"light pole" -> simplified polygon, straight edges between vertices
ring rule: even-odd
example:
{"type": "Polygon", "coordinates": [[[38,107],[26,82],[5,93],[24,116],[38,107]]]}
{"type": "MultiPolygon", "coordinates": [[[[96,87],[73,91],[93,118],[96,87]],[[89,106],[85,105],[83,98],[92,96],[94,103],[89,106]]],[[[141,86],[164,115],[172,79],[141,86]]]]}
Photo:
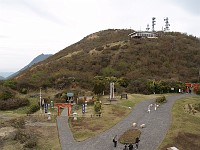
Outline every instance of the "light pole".
{"type": "Polygon", "coordinates": [[[40,88],[40,113],[42,113],[42,99],[41,90],[41,86],[40,88]]]}

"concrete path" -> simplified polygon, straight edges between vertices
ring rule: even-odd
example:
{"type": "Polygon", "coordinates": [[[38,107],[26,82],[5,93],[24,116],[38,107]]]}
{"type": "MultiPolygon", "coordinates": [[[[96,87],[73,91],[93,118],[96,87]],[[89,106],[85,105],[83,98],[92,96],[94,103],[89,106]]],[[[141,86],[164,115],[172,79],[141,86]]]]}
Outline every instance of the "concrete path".
{"type": "MultiPolygon", "coordinates": [[[[82,142],[77,142],[75,141],[68,125],[68,120],[67,116],[62,116],[58,117],[57,121],[59,134],[62,150],[123,150],[124,146],[118,142],[118,147],[114,148],[112,140],[115,135],[118,135],[118,137],[122,134],[128,129],[131,128],[133,122],[135,122],[139,125],[146,124],[146,128],[141,129],[142,133],[140,137],[139,150],[156,150],[164,138],[170,126],[171,122],[171,109],[174,102],[176,100],[186,96],[191,96],[188,94],[181,94],[167,97],[167,103],[161,105],[155,112],[152,107],[151,113],[147,113],[147,109],[149,105],[155,101],[154,99],[144,101],[136,105],[131,113],[127,117],[107,131],[94,137],[82,142]]],[[[61,114],[67,114],[66,109],[61,114]]]]}

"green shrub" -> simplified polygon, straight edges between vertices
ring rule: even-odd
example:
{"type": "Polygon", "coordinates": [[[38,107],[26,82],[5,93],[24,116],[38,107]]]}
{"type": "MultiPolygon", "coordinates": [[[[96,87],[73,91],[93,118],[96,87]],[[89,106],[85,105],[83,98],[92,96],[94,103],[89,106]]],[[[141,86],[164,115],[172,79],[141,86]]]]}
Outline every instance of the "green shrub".
{"type": "Polygon", "coordinates": [[[27,114],[31,114],[34,113],[40,109],[40,106],[37,104],[33,104],[35,105],[31,105],[28,110],[27,113],[27,114]]]}
{"type": "Polygon", "coordinates": [[[14,96],[14,95],[11,91],[7,90],[3,91],[1,91],[0,94],[0,100],[6,100],[10,98],[13,98],[14,96]]]}
{"type": "Polygon", "coordinates": [[[26,88],[22,88],[20,92],[23,94],[27,94],[28,90],[26,88]]]}
{"type": "Polygon", "coordinates": [[[164,96],[156,98],[156,103],[163,103],[167,102],[166,98],[167,97],[164,96]]]}

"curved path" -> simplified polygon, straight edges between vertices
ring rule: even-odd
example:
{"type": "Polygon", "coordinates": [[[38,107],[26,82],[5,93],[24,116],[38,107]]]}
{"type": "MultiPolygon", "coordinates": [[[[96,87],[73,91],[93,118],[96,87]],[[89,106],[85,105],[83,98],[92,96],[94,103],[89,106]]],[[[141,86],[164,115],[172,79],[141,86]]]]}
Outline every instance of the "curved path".
{"type": "MultiPolygon", "coordinates": [[[[118,123],[110,129],[94,137],[89,139],[82,142],[76,142],[73,137],[68,125],[68,120],[67,116],[62,116],[58,117],[57,122],[60,140],[62,150],[121,150],[125,147],[121,144],[119,142],[117,147],[113,147],[113,143],[112,140],[115,135],[118,135],[118,137],[131,127],[133,122],[135,122],[139,125],[146,124],[146,127],[141,130],[142,133],[140,137],[139,150],[156,150],[164,138],[170,126],[171,122],[171,109],[173,104],[176,100],[186,96],[191,96],[188,94],[181,94],[179,95],[175,95],[167,97],[168,102],[160,106],[155,112],[152,108],[151,113],[147,113],[147,109],[149,105],[155,101],[154,99],[144,101],[136,105],[131,113],[124,119],[118,123]]],[[[66,114],[68,113],[63,112],[66,114]]]]}

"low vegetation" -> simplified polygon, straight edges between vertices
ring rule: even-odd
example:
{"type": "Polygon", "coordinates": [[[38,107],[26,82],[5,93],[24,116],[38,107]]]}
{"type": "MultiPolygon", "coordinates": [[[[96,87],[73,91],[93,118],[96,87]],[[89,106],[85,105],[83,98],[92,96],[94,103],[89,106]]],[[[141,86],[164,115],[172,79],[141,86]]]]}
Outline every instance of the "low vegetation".
{"type": "Polygon", "coordinates": [[[199,102],[200,98],[198,97],[187,97],[189,98],[184,98],[177,101],[175,103],[173,107],[172,112],[173,118],[170,130],[168,132],[164,140],[158,149],[161,150],[166,150],[167,147],[171,147],[174,146],[178,148],[180,150],[199,150],[200,148],[200,125],[199,127],[200,121],[200,112],[198,111],[197,113],[193,114],[194,113],[189,113],[189,111],[185,110],[185,106],[189,104],[195,105],[200,103],[199,102]]]}
{"type": "Polygon", "coordinates": [[[120,143],[125,144],[134,144],[136,140],[137,137],[140,137],[141,131],[137,129],[131,128],[133,129],[130,129],[125,132],[120,136],[119,141],[120,143]]]}

